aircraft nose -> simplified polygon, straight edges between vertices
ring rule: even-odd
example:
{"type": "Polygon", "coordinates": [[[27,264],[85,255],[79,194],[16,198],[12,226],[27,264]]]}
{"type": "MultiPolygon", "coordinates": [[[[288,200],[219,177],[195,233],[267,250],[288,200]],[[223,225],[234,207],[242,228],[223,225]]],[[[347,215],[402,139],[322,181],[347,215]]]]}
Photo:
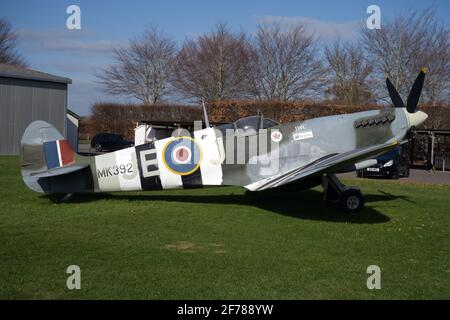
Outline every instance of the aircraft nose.
{"type": "Polygon", "coordinates": [[[428,117],[428,116],[425,112],[419,111],[413,112],[415,113],[410,113],[406,111],[406,112],[408,119],[409,128],[414,127],[412,126],[416,127],[423,123],[428,117]]]}

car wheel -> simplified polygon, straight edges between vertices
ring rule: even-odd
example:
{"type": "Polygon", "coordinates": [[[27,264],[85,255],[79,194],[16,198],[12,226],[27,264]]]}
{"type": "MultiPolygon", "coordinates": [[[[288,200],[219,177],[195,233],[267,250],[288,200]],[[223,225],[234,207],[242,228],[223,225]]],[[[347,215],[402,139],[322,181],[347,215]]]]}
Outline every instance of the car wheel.
{"type": "Polygon", "coordinates": [[[364,200],[362,194],[359,189],[355,188],[347,188],[341,196],[340,202],[340,206],[345,212],[350,213],[357,213],[361,211],[363,207],[364,203],[364,200]]]}
{"type": "Polygon", "coordinates": [[[97,144],[95,145],[95,149],[97,152],[101,152],[102,151],[102,147],[101,144],[97,144]]]}
{"type": "Polygon", "coordinates": [[[391,178],[395,180],[398,180],[400,176],[399,173],[399,171],[396,171],[393,173],[391,178]]]}

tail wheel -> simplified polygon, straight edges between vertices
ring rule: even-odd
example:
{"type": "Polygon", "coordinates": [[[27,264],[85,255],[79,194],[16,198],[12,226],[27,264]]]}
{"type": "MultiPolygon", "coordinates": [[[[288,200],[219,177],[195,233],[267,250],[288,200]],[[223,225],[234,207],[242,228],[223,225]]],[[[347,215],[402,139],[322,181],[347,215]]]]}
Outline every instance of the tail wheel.
{"type": "Polygon", "coordinates": [[[359,189],[355,188],[349,188],[343,192],[340,199],[340,205],[342,209],[348,213],[357,213],[361,211],[364,205],[364,201],[363,196],[359,189]]]}
{"type": "Polygon", "coordinates": [[[64,202],[68,200],[72,197],[72,193],[58,193],[54,194],[50,194],[49,197],[51,201],[55,204],[58,204],[64,202]]]}

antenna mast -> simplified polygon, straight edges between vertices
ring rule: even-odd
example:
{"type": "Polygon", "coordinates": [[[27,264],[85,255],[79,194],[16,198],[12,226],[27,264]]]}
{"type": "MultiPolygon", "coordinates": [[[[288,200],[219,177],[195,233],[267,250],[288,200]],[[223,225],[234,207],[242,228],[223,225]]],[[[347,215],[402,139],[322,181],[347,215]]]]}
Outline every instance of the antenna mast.
{"type": "Polygon", "coordinates": [[[204,115],[205,124],[206,128],[209,128],[210,127],[209,122],[208,116],[206,108],[203,97],[201,99],[204,115]]]}

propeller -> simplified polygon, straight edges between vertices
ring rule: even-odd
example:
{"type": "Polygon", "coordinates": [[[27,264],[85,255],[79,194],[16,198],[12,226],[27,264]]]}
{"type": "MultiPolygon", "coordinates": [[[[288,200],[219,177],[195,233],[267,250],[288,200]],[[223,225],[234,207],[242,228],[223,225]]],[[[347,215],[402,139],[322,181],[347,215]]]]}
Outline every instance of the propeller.
{"type": "Polygon", "coordinates": [[[407,104],[406,107],[408,112],[413,113],[414,113],[418,103],[423,86],[426,72],[427,72],[427,68],[423,67],[417,77],[413,85],[407,100],[407,104]]]}
{"type": "Polygon", "coordinates": [[[391,99],[393,103],[396,108],[403,108],[404,106],[403,100],[401,98],[398,92],[395,88],[391,82],[389,78],[386,78],[386,83],[389,94],[391,99]]]}
{"type": "MultiPolygon", "coordinates": [[[[423,67],[419,73],[412,87],[407,100],[406,108],[409,113],[415,113],[416,109],[420,96],[423,87],[426,71],[427,73],[427,68],[423,67]]],[[[395,87],[394,87],[389,78],[386,78],[386,83],[389,94],[391,99],[393,103],[396,108],[401,108],[405,107],[404,103],[395,87]]]]}

